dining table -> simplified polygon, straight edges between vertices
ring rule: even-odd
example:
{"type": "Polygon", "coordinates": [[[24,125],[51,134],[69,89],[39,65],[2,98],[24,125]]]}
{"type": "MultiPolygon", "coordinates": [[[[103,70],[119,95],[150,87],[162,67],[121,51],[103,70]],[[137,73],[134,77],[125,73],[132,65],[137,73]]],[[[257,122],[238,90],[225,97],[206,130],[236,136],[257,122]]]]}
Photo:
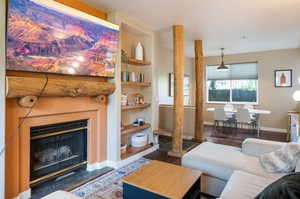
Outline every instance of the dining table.
{"type": "MultiPolygon", "coordinates": [[[[270,110],[258,109],[248,109],[250,114],[252,114],[256,116],[257,130],[257,135],[259,138],[260,134],[260,123],[261,125],[260,119],[260,115],[267,115],[271,114],[271,111],[270,110]]],[[[224,108],[224,110],[226,113],[230,113],[233,114],[237,113],[238,109],[224,108]]],[[[205,109],[210,112],[214,112],[215,110],[215,108],[212,107],[205,109]]]]}

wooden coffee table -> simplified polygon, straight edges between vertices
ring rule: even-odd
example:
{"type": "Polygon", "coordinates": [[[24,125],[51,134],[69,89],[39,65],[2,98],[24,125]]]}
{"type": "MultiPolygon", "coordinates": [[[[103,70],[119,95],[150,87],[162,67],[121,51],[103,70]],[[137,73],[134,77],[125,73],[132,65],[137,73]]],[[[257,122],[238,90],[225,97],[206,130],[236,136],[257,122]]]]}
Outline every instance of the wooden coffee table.
{"type": "Polygon", "coordinates": [[[150,163],[123,178],[123,199],[196,199],[200,198],[200,179],[202,172],[188,168],[183,167],[159,161],[151,161],[150,163]]]}

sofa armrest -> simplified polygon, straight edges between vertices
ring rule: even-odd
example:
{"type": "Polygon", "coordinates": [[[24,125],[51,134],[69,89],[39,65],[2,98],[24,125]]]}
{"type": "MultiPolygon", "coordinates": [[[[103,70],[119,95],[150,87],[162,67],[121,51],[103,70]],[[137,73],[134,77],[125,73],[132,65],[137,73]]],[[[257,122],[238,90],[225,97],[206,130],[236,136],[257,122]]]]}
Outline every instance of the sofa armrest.
{"type": "Polygon", "coordinates": [[[271,152],[280,148],[286,144],[287,143],[281,142],[271,141],[258,139],[252,138],[246,138],[242,144],[242,152],[245,154],[258,157],[259,156],[265,153],[271,152]]]}
{"type": "Polygon", "coordinates": [[[58,190],[60,191],[56,191],[42,198],[43,199],[83,199],[80,197],[76,196],[69,192],[58,190]]]}

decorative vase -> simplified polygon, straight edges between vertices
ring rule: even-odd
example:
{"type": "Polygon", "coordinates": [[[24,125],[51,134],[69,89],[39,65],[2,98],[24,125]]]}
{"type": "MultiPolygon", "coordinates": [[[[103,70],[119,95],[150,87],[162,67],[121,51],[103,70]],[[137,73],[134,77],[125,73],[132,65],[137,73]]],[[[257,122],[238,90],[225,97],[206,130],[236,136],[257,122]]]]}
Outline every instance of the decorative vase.
{"type": "Polygon", "coordinates": [[[143,48],[140,42],[138,42],[138,43],[135,50],[135,59],[143,61],[143,56],[144,58],[143,52],[143,48]]]}

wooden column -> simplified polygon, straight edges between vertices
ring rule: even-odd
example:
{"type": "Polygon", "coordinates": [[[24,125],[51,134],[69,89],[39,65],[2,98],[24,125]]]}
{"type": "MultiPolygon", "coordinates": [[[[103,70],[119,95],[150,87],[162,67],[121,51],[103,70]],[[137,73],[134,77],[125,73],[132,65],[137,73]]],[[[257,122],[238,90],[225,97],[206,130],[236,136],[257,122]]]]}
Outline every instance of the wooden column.
{"type": "Polygon", "coordinates": [[[204,60],[203,51],[202,40],[195,40],[195,71],[196,89],[196,93],[195,108],[196,106],[195,115],[195,131],[194,140],[198,142],[202,142],[205,141],[204,135],[203,116],[203,100],[204,80],[204,60]]]}
{"type": "Polygon", "coordinates": [[[174,108],[173,106],[174,111],[173,116],[174,116],[173,127],[172,146],[172,150],[168,153],[170,156],[181,157],[183,154],[182,146],[183,138],[183,133],[184,111],[184,97],[183,93],[184,75],[184,27],[181,25],[174,25],[173,28],[173,58],[174,66],[173,64],[174,78],[174,108]]]}

